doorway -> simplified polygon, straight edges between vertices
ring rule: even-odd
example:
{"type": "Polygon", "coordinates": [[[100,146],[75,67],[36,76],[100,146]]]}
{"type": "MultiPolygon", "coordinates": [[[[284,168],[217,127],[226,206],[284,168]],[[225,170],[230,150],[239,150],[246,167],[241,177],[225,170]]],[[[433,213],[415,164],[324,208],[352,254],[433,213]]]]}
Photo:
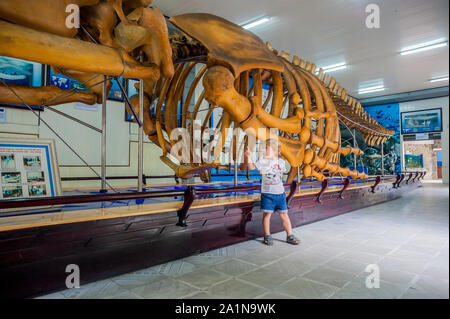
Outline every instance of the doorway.
{"type": "Polygon", "coordinates": [[[403,141],[404,153],[404,166],[406,171],[426,171],[427,173],[424,179],[430,181],[442,181],[442,148],[441,139],[432,139],[428,140],[403,141]]]}

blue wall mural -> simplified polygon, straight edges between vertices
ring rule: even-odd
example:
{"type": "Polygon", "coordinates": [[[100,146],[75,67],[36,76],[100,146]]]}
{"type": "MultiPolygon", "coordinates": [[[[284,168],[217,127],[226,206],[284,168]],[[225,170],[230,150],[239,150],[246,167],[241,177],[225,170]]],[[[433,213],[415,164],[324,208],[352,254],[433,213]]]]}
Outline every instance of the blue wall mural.
{"type": "Polygon", "coordinates": [[[400,135],[399,106],[398,102],[393,104],[388,104],[364,107],[367,113],[371,115],[375,120],[383,126],[395,132],[395,133],[384,145],[384,154],[387,155],[384,162],[386,172],[395,173],[401,171],[400,140],[400,135]]]}

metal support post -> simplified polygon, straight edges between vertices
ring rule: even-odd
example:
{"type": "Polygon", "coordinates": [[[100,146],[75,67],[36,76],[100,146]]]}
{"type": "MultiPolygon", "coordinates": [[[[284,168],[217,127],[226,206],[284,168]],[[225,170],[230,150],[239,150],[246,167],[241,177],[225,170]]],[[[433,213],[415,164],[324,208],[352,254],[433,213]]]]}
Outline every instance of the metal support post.
{"type": "MultiPolygon", "coordinates": [[[[142,192],[143,190],[143,125],[141,125],[140,127],[139,125],[138,136],[138,192],[142,192]]],[[[139,81],[139,122],[143,124],[144,100],[144,82],[141,78],[139,81]]]]}
{"type": "Polygon", "coordinates": [[[101,147],[101,187],[100,192],[104,193],[104,192],[108,191],[106,189],[106,132],[106,111],[107,89],[107,76],[104,76],[104,80],[102,84],[102,129],[101,134],[102,132],[101,147]]]}

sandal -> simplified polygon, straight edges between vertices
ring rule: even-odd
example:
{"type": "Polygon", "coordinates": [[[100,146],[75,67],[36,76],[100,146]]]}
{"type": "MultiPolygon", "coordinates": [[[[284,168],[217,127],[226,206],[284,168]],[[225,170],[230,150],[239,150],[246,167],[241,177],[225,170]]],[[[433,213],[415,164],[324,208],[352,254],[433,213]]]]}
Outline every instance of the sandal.
{"type": "Polygon", "coordinates": [[[271,235],[266,235],[268,236],[264,236],[264,244],[271,246],[273,245],[273,239],[271,235]]]}
{"type": "Polygon", "coordinates": [[[298,245],[300,242],[300,240],[293,235],[289,235],[291,236],[287,236],[286,242],[293,245],[298,245]]]}

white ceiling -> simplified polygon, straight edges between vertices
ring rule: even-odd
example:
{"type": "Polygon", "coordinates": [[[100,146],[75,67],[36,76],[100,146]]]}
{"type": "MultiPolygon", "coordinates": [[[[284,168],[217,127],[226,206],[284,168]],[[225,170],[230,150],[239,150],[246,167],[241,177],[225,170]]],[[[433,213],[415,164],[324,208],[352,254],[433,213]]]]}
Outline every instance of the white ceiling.
{"type": "Polygon", "coordinates": [[[329,73],[352,95],[358,98],[364,98],[444,86],[448,86],[448,81],[431,83],[429,79],[449,74],[449,46],[415,54],[402,56],[398,53],[402,48],[442,38],[449,40],[449,0],[441,0],[275,0],[155,0],[152,5],[159,7],[164,14],[170,16],[186,13],[203,12],[217,15],[241,25],[263,16],[272,17],[269,22],[251,29],[256,34],[264,41],[269,41],[273,47],[314,63],[319,67],[344,62],[348,65],[346,69],[329,73]],[[372,2],[380,6],[380,29],[368,29],[365,25],[366,16],[365,7],[372,2]],[[383,83],[387,90],[369,94],[357,95],[358,87],[370,86],[379,82],[383,83]]]}

